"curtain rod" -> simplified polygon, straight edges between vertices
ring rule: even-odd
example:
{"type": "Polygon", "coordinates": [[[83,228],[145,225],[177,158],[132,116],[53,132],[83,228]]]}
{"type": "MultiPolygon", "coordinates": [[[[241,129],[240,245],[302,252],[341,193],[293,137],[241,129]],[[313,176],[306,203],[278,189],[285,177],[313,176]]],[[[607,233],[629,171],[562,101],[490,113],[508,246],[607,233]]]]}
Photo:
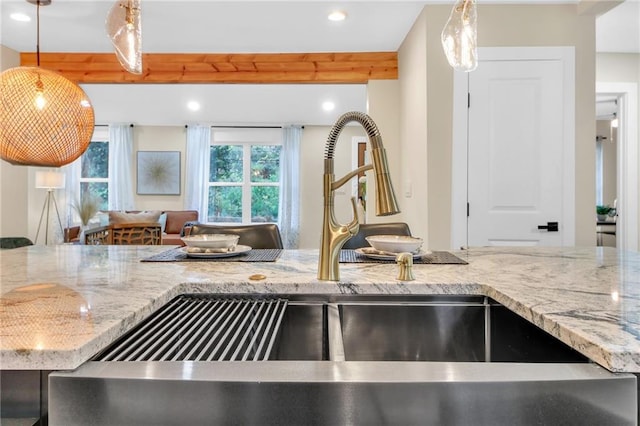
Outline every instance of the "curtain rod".
{"type": "MultiPolygon", "coordinates": [[[[109,125],[105,124],[95,124],[94,127],[109,127],[109,125]]],[[[134,127],[134,124],[131,124],[128,126],[133,127],[134,127]]]]}
{"type": "MultiPolygon", "coordinates": [[[[223,128],[242,129],[280,129],[284,127],[282,126],[234,126],[228,125],[230,126],[209,126],[212,128],[223,128]]],[[[188,125],[185,125],[185,128],[188,128],[188,125]]],[[[299,126],[303,129],[304,129],[304,126],[299,126]]]]}
{"type": "Polygon", "coordinates": [[[235,126],[230,125],[228,126],[211,126],[212,129],[219,128],[243,129],[274,129],[281,128],[284,126],[241,126],[243,125],[235,126]]]}

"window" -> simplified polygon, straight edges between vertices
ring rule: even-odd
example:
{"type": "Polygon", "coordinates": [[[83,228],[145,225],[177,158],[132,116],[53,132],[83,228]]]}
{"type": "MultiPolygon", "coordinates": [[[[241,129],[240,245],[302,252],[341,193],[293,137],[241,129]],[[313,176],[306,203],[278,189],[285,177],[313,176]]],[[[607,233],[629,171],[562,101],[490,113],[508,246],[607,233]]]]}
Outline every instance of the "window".
{"type": "Polygon", "coordinates": [[[100,200],[100,210],[107,211],[108,209],[109,161],[109,154],[108,131],[103,131],[97,128],[93,136],[92,141],[87,150],[81,157],[80,184],[80,193],[82,198],[88,194],[97,198],[100,200]]]}
{"type": "Polygon", "coordinates": [[[280,171],[281,129],[226,129],[221,131],[214,131],[213,141],[210,150],[208,205],[208,223],[251,223],[278,222],[278,216],[280,189],[280,171]]]}

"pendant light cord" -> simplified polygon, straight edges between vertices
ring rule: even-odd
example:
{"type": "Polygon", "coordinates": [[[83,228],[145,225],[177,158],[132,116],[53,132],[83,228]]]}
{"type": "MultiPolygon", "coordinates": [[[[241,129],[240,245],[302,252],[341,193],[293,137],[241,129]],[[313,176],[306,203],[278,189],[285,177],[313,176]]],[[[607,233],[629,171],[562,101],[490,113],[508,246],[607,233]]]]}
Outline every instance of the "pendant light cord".
{"type": "Polygon", "coordinates": [[[37,63],[37,67],[40,67],[40,24],[40,0],[37,0],[37,4],[36,2],[37,8],[37,41],[36,45],[37,63]]]}

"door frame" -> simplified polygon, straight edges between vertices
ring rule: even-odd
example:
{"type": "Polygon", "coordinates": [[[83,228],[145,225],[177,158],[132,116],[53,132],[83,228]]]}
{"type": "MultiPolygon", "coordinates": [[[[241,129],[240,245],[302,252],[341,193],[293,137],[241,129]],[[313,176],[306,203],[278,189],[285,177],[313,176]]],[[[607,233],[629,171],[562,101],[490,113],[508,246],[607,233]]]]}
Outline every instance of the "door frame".
{"type": "MultiPolygon", "coordinates": [[[[368,138],[364,136],[353,136],[351,143],[351,163],[352,171],[359,167],[358,160],[358,152],[360,144],[367,144],[368,138]]],[[[352,179],[351,184],[351,195],[357,198],[358,194],[358,179],[352,179]]],[[[365,164],[367,160],[365,156],[365,164]]]]}
{"type": "MultiPolygon", "coordinates": [[[[560,60],[563,64],[563,83],[564,93],[563,108],[565,115],[563,121],[563,139],[565,143],[563,149],[563,201],[561,222],[564,245],[575,246],[575,49],[572,45],[558,47],[490,47],[478,48],[479,66],[482,66],[482,61],[509,60],[560,60]]],[[[468,104],[469,76],[466,72],[454,71],[452,157],[451,247],[455,249],[468,246],[468,224],[467,213],[468,191],[468,104]]]]}
{"type": "Polygon", "coordinates": [[[638,205],[639,201],[638,196],[640,191],[638,185],[638,162],[639,156],[638,125],[637,121],[638,113],[638,83],[596,82],[596,93],[616,95],[618,99],[618,117],[619,121],[618,134],[617,165],[617,176],[618,210],[619,214],[616,221],[616,244],[618,249],[638,251],[638,220],[639,216],[638,205]]]}

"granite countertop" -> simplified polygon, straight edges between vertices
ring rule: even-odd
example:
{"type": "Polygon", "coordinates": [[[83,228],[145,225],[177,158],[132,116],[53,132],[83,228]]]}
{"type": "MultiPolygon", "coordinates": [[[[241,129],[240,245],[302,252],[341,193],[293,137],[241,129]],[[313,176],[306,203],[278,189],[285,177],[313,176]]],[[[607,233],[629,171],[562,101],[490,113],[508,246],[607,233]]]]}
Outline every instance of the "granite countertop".
{"type": "Polygon", "coordinates": [[[225,293],[350,294],[453,294],[489,296],[566,343],[602,366],[614,372],[640,372],[640,253],[619,251],[603,247],[573,248],[483,248],[452,252],[469,263],[465,265],[416,264],[412,267],[416,281],[402,282],[396,280],[397,268],[395,264],[366,263],[340,264],[341,281],[337,283],[316,280],[318,250],[286,250],[276,262],[139,262],[143,258],[167,250],[169,246],[33,246],[0,252],[0,369],[73,370],[178,294],[200,292],[225,293]],[[253,282],[248,278],[253,274],[264,274],[266,279],[253,282]]]}

